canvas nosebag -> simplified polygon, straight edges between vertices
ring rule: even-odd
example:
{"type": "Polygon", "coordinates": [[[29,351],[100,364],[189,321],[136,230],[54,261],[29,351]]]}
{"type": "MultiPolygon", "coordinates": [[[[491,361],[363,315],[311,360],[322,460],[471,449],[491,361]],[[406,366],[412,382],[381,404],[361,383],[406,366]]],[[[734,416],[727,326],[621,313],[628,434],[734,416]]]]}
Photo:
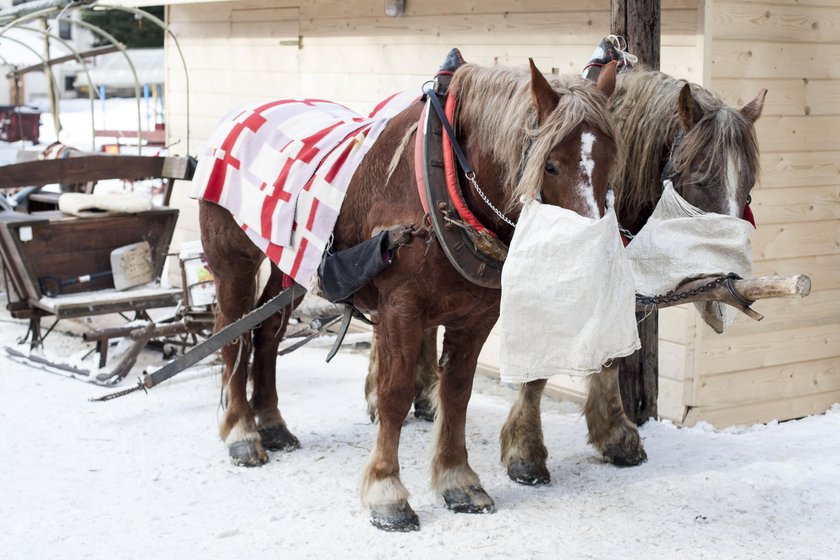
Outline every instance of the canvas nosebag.
{"type": "Polygon", "coordinates": [[[518,383],[547,378],[557,373],[582,376],[598,372],[610,359],[627,356],[640,347],[635,318],[635,295],[631,271],[619,236],[616,215],[611,207],[599,221],[584,217],[563,208],[532,201],[524,205],[502,272],[502,290],[500,314],[501,341],[500,370],[502,382],[518,383]]]}
{"type": "MultiPolygon", "coordinates": [[[[752,276],[752,259],[750,241],[754,228],[748,221],[737,217],[705,212],[687,202],[676,192],[670,181],[665,181],[663,193],[651,217],[627,247],[627,253],[633,273],[636,291],[641,295],[650,296],[666,293],[676,288],[684,281],[708,275],[735,273],[744,278],[752,276]]],[[[707,322],[720,333],[731,324],[737,314],[737,309],[718,302],[695,304],[707,322]]]]}

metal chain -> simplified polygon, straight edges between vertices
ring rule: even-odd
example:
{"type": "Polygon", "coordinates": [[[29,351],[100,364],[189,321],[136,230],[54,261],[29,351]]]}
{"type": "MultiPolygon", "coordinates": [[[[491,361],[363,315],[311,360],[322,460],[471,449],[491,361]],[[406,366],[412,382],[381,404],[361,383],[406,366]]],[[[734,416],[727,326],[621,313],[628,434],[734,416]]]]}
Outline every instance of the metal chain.
{"type": "Polygon", "coordinates": [[[493,205],[477,183],[474,172],[466,173],[466,178],[469,180],[476,191],[488,207],[502,220],[510,226],[515,228],[515,224],[493,205]]]}
{"type": "Polygon", "coordinates": [[[665,294],[654,296],[648,296],[636,295],[636,304],[644,306],[678,302],[683,300],[712,290],[717,287],[733,280],[741,279],[740,275],[733,273],[728,274],[717,278],[709,282],[694,289],[684,292],[679,292],[673,290],[665,294]]]}
{"type": "Polygon", "coordinates": [[[622,236],[629,240],[631,240],[635,238],[636,234],[634,234],[627,229],[623,227],[619,224],[618,229],[622,236]]]}

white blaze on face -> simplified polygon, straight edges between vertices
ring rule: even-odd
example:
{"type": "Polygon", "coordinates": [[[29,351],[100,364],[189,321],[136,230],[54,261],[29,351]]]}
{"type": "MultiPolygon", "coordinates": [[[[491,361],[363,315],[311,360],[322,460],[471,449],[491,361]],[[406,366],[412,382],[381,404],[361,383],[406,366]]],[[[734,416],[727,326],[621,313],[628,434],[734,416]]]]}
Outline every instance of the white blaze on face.
{"type": "Polygon", "coordinates": [[[737,198],[739,179],[738,165],[735,156],[731,155],[727,158],[726,189],[726,193],[728,205],[728,212],[730,216],[740,217],[738,209],[737,198]]]}
{"type": "Polygon", "coordinates": [[[583,173],[583,179],[578,185],[578,192],[588,208],[589,213],[588,217],[595,218],[600,218],[600,213],[594,195],[594,187],[592,181],[592,177],[595,165],[592,155],[592,149],[596,139],[594,134],[587,132],[583,132],[581,136],[581,156],[580,167],[583,173]]]}

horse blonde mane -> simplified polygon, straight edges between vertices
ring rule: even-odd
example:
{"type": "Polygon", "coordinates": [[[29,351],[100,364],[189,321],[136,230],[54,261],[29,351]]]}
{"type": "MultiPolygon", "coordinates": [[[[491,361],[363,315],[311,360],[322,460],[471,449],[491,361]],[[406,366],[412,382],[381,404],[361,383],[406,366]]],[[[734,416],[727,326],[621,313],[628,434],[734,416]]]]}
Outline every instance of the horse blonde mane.
{"type": "MultiPolygon", "coordinates": [[[[655,71],[636,70],[619,74],[616,91],[611,99],[613,121],[621,134],[622,143],[628,146],[625,164],[621,167],[615,184],[616,206],[620,216],[629,216],[631,221],[656,204],[661,194],[660,170],[676,137],[682,129],[678,109],[678,97],[686,82],[655,71]]],[[[739,154],[741,161],[753,175],[757,175],[759,166],[758,151],[753,125],[737,110],[729,106],[718,96],[695,84],[691,84],[691,94],[704,115],[689,132],[673,155],[674,170],[678,173],[685,172],[693,160],[700,158],[707,163],[700,174],[689,178],[694,182],[706,185],[725,185],[726,159],[732,153],[739,154]]]]}
{"type": "Polygon", "coordinates": [[[594,83],[573,75],[556,76],[545,75],[549,82],[561,98],[558,105],[538,127],[536,109],[532,100],[529,70],[492,67],[482,67],[467,63],[456,71],[449,91],[455,91],[459,102],[458,122],[469,129],[468,144],[493,158],[501,168],[501,182],[508,197],[507,208],[518,207],[520,197],[534,198],[541,188],[545,162],[551,150],[584,121],[614,141],[618,148],[617,136],[607,111],[607,99],[596,87],[594,83]]]}

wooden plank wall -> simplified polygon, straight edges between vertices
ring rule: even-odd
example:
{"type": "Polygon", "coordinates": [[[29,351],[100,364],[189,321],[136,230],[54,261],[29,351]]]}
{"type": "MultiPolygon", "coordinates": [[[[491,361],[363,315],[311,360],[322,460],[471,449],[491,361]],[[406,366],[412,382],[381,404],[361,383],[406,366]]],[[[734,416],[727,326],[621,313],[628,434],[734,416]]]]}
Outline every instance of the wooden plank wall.
{"type": "Polygon", "coordinates": [[[768,90],[764,112],[757,125],[763,173],[752,195],[758,228],[752,240],[756,274],[810,274],[814,289],[809,297],[797,300],[770,300],[754,305],[767,318],[758,324],[742,316],[724,336],[718,336],[697,320],[696,359],[692,377],[685,387],[688,425],[704,420],[719,426],[788,419],[822,411],[840,400],[840,182],[840,28],[840,4],[833,0],[715,1],[707,35],[711,35],[711,88],[739,107],[751,100],[762,87],[768,90]]]}

